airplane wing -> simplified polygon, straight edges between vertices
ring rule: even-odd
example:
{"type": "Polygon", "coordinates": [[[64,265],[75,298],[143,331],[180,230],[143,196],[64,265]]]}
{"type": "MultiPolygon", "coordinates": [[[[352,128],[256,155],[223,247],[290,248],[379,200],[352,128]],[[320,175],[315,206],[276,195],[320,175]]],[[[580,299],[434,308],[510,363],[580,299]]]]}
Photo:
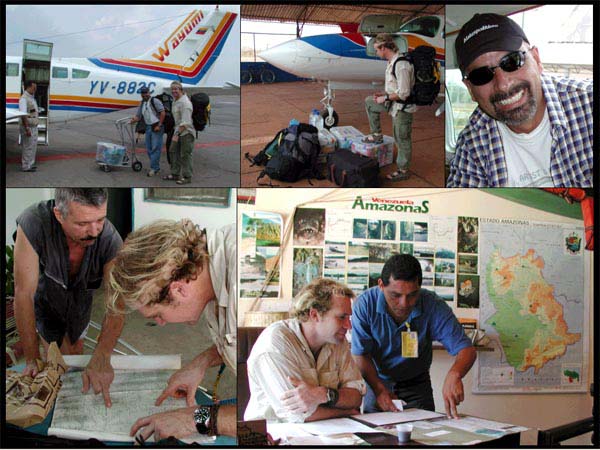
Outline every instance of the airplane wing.
{"type": "Polygon", "coordinates": [[[511,4],[507,5],[501,5],[487,4],[485,5],[448,5],[445,10],[446,14],[446,48],[450,50],[446,52],[446,70],[457,68],[455,58],[454,43],[459,31],[466,22],[472,18],[475,13],[493,13],[505,15],[510,15],[539,7],[540,5],[511,4]]]}
{"type": "Polygon", "coordinates": [[[7,108],[5,108],[6,112],[6,124],[18,123],[20,117],[27,116],[28,116],[28,113],[13,109],[7,108]]]}

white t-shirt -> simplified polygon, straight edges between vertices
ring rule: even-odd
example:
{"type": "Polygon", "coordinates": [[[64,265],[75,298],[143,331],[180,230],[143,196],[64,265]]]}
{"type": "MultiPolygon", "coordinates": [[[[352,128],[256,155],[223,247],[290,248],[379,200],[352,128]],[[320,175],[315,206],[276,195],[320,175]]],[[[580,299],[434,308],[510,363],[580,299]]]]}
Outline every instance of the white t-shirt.
{"type": "Polygon", "coordinates": [[[515,187],[554,187],[550,172],[551,148],[552,139],[550,131],[550,124],[547,109],[541,122],[531,133],[514,133],[505,123],[498,122],[499,131],[503,142],[504,154],[508,172],[508,186],[515,187]]]}

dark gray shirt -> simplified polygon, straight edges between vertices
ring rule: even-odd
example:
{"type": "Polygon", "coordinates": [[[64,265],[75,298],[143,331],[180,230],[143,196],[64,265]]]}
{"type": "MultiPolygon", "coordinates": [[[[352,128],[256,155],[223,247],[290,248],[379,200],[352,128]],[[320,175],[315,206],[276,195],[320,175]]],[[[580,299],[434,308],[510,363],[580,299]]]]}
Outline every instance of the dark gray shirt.
{"type": "Polygon", "coordinates": [[[54,200],[49,200],[30,206],[17,219],[17,223],[22,229],[39,258],[39,280],[34,302],[36,322],[36,326],[40,334],[48,343],[55,341],[60,346],[66,333],[72,343],[76,342],[90,321],[93,291],[101,286],[105,264],[112,260],[122,245],[122,239],[112,224],[107,219],[100,235],[93,245],[86,248],[79,272],[70,280],[69,275],[69,253],[67,239],[60,224],[53,214],[54,200]]]}

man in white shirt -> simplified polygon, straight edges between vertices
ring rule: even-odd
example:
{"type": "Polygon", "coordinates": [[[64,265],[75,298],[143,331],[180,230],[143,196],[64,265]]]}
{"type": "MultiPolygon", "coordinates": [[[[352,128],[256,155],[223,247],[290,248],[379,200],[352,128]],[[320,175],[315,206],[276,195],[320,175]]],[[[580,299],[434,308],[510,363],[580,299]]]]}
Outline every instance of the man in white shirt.
{"type": "Polygon", "coordinates": [[[349,288],[332,280],[317,278],[303,288],[295,298],[292,313],[293,318],[272,324],[263,331],[254,345],[248,359],[248,373],[250,392],[250,399],[244,415],[245,420],[263,419],[285,422],[303,422],[348,416],[357,413],[366,389],[361,375],[350,354],[346,333],[350,329],[351,299],[354,295],[349,288]]]}
{"type": "Polygon", "coordinates": [[[164,106],[160,100],[156,98],[152,98],[148,87],[141,87],[140,92],[143,100],[138,108],[137,112],[131,122],[137,122],[143,117],[146,126],[145,131],[145,143],[150,162],[151,169],[146,175],[151,178],[160,172],[160,156],[162,145],[162,138],[164,131],[163,123],[165,119],[166,114],[164,106]]]}
{"type": "MultiPolygon", "coordinates": [[[[168,323],[185,323],[193,325],[204,315],[214,344],[169,378],[168,385],[155,402],[158,406],[168,397],[186,396],[187,407],[139,418],[132,427],[131,434],[139,433],[145,441],[154,434],[156,441],[171,436],[179,438],[197,433],[236,436],[236,405],[223,405],[197,406],[195,399],[196,390],[203,378],[208,367],[216,366],[227,367],[235,373],[237,336],[236,311],[236,243],[235,224],[208,232],[198,227],[187,218],[179,221],[160,220],[137,229],[128,236],[121,251],[117,255],[108,274],[107,309],[117,315],[133,309],[162,326],[168,323]]],[[[91,385],[96,394],[102,392],[107,407],[111,404],[109,389],[115,375],[110,364],[110,355],[123,326],[122,320],[120,325],[110,328],[103,326],[94,354],[83,375],[83,389],[86,393],[91,385]]]]}
{"type": "Polygon", "coordinates": [[[412,152],[412,128],[413,114],[416,110],[416,105],[403,103],[410,95],[411,89],[415,82],[413,66],[407,61],[402,59],[398,52],[398,48],[391,34],[383,33],[377,35],[374,39],[374,46],[377,56],[388,61],[385,74],[385,92],[378,92],[364,99],[370,126],[371,133],[362,140],[367,143],[383,143],[383,136],[381,131],[380,116],[381,112],[388,112],[392,117],[394,139],[398,150],[397,163],[397,171],[386,176],[387,180],[398,181],[409,179],[409,168],[412,152]]]}
{"type": "Polygon", "coordinates": [[[36,91],[37,87],[36,83],[32,81],[25,81],[25,89],[19,101],[19,111],[29,114],[20,118],[20,130],[22,145],[23,147],[21,169],[24,172],[35,172],[37,169],[35,165],[35,160],[37,148],[39,116],[39,109],[36,101],[34,95],[36,91]]]}

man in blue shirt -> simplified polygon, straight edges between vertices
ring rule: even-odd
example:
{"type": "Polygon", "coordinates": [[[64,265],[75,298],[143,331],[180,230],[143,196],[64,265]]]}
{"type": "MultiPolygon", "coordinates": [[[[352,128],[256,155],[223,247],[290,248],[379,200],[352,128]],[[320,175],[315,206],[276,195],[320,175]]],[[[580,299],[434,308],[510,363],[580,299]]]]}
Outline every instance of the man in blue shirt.
{"type": "Polygon", "coordinates": [[[449,306],[434,293],[421,288],[422,274],[420,263],[411,255],[393,255],[384,265],[377,287],[372,287],[359,296],[353,306],[352,319],[352,339],[351,352],[367,383],[367,393],[364,399],[364,412],[385,411],[398,411],[392,400],[398,398],[407,402],[407,407],[435,410],[429,370],[432,360],[432,341],[436,340],[443,344],[447,351],[456,358],[446,377],[443,388],[443,396],[448,417],[458,417],[456,406],[464,400],[463,378],[472,366],[476,358],[476,352],[449,306]]]}

